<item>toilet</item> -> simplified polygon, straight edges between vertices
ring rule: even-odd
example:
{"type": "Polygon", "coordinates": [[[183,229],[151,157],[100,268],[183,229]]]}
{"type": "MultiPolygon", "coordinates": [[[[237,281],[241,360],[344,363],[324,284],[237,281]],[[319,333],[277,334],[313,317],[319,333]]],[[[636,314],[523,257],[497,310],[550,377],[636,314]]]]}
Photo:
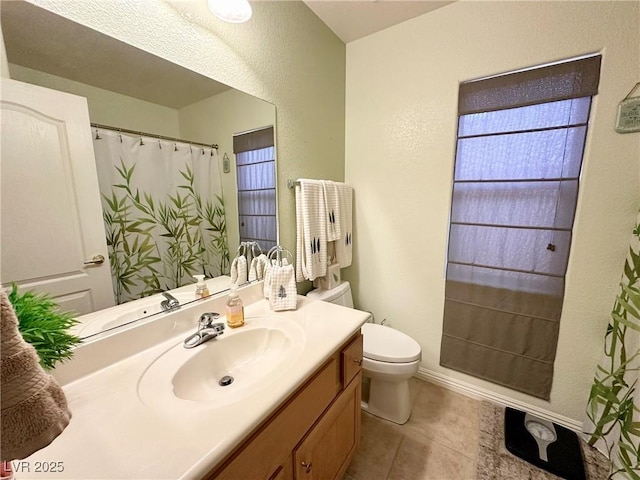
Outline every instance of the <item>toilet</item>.
{"type": "MultiPolygon", "coordinates": [[[[414,339],[399,331],[379,324],[365,323],[362,327],[363,341],[363,394],[362,409],[374,415],[399,424],[404,424],[410,418],[411,404],[408,380],[417,372],[421,358],[421,347],[414,339]]],[[[308,293],[307,297],[353,308],[353,303],[349,281],[345,282],[330,290],[313,290],[308,293]]]]}

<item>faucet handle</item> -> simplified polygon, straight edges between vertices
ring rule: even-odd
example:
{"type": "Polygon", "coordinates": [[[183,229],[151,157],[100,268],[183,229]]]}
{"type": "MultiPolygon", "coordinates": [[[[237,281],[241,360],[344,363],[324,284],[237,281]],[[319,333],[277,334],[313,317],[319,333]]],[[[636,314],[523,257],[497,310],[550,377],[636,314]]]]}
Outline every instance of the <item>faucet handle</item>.
{"type": "MultiPolygon", "coordinates": [[[[220,317],[220,314],[216,312],[208,312],[203,314],[202,314],[198,322],[199,329],[206,328],[214,328],[214,321],[220,317]]],[[[224,328],[224,324],[223,325],[224,328]]]]}

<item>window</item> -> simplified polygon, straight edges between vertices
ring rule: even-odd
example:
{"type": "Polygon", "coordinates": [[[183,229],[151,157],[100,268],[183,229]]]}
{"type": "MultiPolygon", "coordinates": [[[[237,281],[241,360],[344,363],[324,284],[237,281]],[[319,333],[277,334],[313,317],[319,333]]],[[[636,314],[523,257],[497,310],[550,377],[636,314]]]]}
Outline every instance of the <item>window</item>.
{"type": "Polygon", "coordinates": [[[265,252],[277,244],[276,197],[274,133],[273,127],[266,128],[234,136],[234,152],[236,156],[237,185],[238,189],[238,210],[240,230],[240,242],[247,242],[256,241],[265,252]]]}
{"type": "Polygon", "coordinates": [[[459,118],[450,225],[441,361],[442,365],[543,398],[549,398],[576,204],[579,180],[592,96],[597,93],[601,56],[594,56],[572,61],[461,84],[459,95],[459,118]]]}

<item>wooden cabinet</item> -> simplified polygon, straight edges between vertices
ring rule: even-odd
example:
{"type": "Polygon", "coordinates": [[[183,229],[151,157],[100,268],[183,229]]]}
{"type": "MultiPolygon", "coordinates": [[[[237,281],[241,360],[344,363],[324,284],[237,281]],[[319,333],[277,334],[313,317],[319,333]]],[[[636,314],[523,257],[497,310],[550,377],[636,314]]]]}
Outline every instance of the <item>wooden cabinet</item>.
{"type": "Polygon", "coordinates": [[[358,332],[338,350],[292,395],[264,422],[259,426],[207,476],[206,480],[243,480],[247,479],[282,480],[340,479],[358,447],[360,432],[361,368],[362,358],[362,335],[358,332]]]}
{"type": "Polygon", "coordinates": [[[294,453],[295,478],[299,480],[320,480],[341,478],[348,466],[349,462],[359,443],[360,424],[361,375],[359,372],[346,388],[296,449],[294,453]]]}

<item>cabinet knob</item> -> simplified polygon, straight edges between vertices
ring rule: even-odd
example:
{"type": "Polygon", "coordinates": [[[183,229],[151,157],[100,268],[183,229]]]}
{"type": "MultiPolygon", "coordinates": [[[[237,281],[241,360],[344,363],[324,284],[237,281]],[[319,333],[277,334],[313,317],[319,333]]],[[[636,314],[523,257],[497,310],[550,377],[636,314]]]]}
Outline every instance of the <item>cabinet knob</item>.
{"type": "Polygon", "coordinates": [[[362,366],[362,361],[364,360],[360,359],[353,359],[354,362],[358,364],[358,366],[362,366]]]}
{"type": "Polygon", "coordinates": [[[307,463],[303,461],[302,460],[301,464],[305,469],[305,473],[309,473],[310,472],[312,467],[312,463],[311,462],[307,463]]]}

